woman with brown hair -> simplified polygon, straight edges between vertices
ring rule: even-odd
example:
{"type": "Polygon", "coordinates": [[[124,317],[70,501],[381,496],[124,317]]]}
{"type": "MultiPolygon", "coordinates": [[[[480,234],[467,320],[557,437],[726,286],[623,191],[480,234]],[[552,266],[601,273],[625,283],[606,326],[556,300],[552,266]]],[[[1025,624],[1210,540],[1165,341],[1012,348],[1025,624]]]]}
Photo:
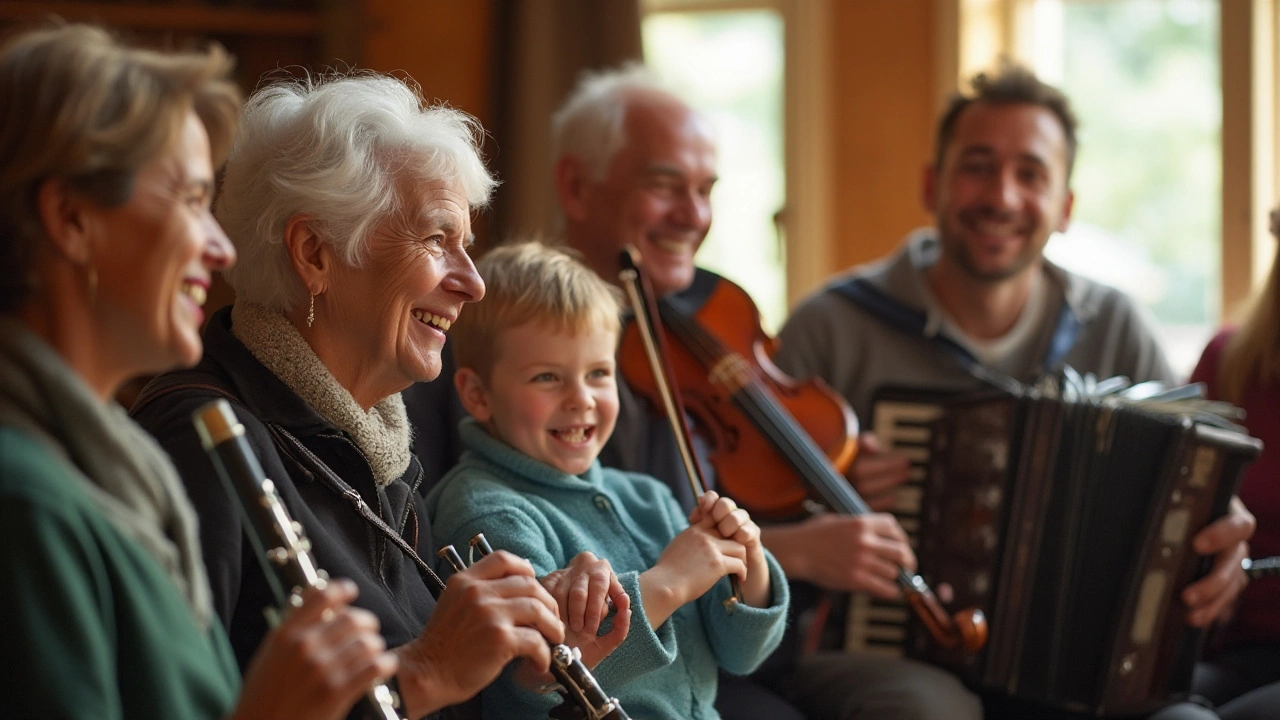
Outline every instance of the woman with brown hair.
{"type": "Polygon", "coordinates": [[[111,398],[127,378],[196,362],[201,354],[200,323],[211,272],[231,266],[236,254],[210,213],[215,163],[228,149],[240,106],[239,93],[227,78],[231,60],[217,48],[201,53],[166,54],[124,47],[101,29],[70,25],[22,32],[0,45],[0,572],[5,588],[0,594],[0,652],[8,666],[0,676],[0,716],[123,718],[339,718],[373,682],[396,671],[396,659],[384,651],[375,617],[347,606],[357,594],[349,581],[312,591],[269,637],[243,682],[211,603],[194,513],[168,458],[111,398]]]}

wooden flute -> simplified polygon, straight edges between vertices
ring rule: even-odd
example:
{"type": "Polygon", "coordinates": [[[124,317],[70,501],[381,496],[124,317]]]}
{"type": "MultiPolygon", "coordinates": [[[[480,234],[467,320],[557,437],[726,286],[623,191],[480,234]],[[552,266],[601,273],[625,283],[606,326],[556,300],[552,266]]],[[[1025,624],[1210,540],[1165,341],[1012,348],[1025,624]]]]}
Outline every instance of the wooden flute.
{"type": "MultiPolygon", "coordinates": [[[[281,610],[299,605],[302,590],[309,587],[323,588],[327,582],[327,574],[316,566],[301,525],[293,520],[278,496],[273,482],[265,476],[260,464],[244,436],[244,427],[236,418],[229,402],[219,399],[202,406],[192,416],[200,438],[228,492],[238,501],[247,535],[264,569],[264,573],[281,610]]],[[[385,683],[376,683],[361,701],[363,715],[381,720],[404,720],[398,711],[399,700],[385,683]]],[[[267,615],[274,620],[277,615],[274,608],[267,615]]]]}

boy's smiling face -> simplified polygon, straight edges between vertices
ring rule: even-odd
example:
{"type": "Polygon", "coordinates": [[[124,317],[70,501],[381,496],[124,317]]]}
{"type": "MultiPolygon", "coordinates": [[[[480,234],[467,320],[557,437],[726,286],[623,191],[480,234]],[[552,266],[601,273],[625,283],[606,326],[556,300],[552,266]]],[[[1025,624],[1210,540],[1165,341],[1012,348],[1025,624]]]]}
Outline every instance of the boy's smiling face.
{"type": "Polygon", "coordinates": [[[619,405],[615,375],[617,334],[611,329],[592,327],[576,333],[558,330],[548,323],[534,321],[506,330],[498,339],[496,356],[486,383],[471,368],[460,368],[456,382],[465,407],[492,434],[529,457],[576,476],[588,470],[615,428],[619,405]]]}

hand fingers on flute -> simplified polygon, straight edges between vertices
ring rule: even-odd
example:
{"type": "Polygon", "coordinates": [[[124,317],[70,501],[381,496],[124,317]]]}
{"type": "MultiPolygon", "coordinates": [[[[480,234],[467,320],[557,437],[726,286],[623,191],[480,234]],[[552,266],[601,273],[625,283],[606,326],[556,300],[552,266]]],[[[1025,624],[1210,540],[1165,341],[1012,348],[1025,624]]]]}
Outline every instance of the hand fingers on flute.
{"type": "Polygon", "coordinates": [[[328,582],[323,588],[305,588],[300,595],[301,603],[289,611],[281,624],[281,628],[305,626],[331,618],[337,610],[345,607],[355,600],[359,592],[358,587],[354,582],[347,579],[339,579],[328,582]]]}
{"type": "Polygon", "coordinates": [[[547,641],[558,643],[563,642],[564,626],[561,621],[557,602],[543,587],[536,577],[530,563],[510,553],[498,550],[465,570],[454,574],[447,580],[445,595],[456,594],[461,603],[509,610],[512,623],[536,628],[545,635],[547,641]]]}
{"type": "Polygon", "coordinates": [[[549,612],[558,619],[559,615],[559,607],[556,601],[537,581],[531,562],[506,551],[499,550],[485,557],[462,573],[457,573],[453,577],[463,575],[479,580],[492,580],[499,581],[496,587],[505,588],[512,594],[526,595],[542,603],[549,612]]]}
{"type": "Polygon", "coordinates": [[[279,707],[281,716],[339,718],[376,681],[394,674],[398,664],[397,658],[385,652],[385,642],[378,633],[378,620],[372,613],[345,605],[358,594],[353,582],[338,579],[324,588],[312,588],[303,593],[302,604],[291,612],[276,630],[269,635],[246,673],[242,701],[256,708],[279,707]]]}
{"type": "Polygon", "coordinates": [[[394,675],[398,668],[398,657],[387,651],[385,641],[378,631],[378,622],[376,616],[364,610],[350,608],[325,626],[324,632],[329,636],[327,641],[334,649],[334,679],[342,685],[365,689],[394,675]]]}
{"type": "MultiPolygon", "coordinates": [[[[551,659],[549,638],[540,630],[529,627],[512,627],[508,635],[508,640],[505,644],[513,653],[517,657],[524,657],[531,667],[539,673],[549,673],[551,659]]],[[[562,635],[560,640],[551,641],[556,644],[564,639],[562,635]]]]}
{"type": "Polygon", "coordinates": [[[514,625],[536,629],[550,643],[561,643],[564,639],[565,626],[560,617],[556,603],[535,579],[515,576],[511,576],[487,582],[494,594],[492,601],[496,607],[503,610],[510,623],[514,625]]]}
{"type": "Polygon", "coordinates": [[[520,575],[534,578],[534,572],[531,562],[506,551],[498,550],[478,561],[465,571],[470,576],[479,579],[495,579],[508,576],[520,575]]]}
{"type": "MultiPolygon", "coordinates": [[[[386,648],[385,639],[379,634],[380,624],[376,615],[362,608],[344,606],[339,608],[327,608],[306,625],[299,636],[299,642],[315,649],[318,655],[323,655],[335,674],[334,678],[345,683],[347,677],[381,671],[385,673],[382,677],[393,675],[397,664],[395,656],[385,652],[386,648]]],[[[371,675],[369,685],[379,677],[371,675]]]]}

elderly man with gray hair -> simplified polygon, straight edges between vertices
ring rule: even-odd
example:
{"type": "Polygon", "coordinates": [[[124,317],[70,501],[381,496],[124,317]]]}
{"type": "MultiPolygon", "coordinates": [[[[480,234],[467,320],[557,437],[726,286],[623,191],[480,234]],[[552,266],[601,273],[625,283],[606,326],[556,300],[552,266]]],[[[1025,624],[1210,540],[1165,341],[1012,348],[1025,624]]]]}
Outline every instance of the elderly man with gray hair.
{"type": "Polygon", "coordinates": [[[564,637],[554,600],[538,583],[528,562],[500,551],[451,578],[442,595],[429,565],[436,551],[418,490],[423,478],[400,390],[439,375],[446,333],[466,303],[480,299],[485,289],[467,253],[472,242],[471,213],[487,203],[496,182],[485,168],[477,146],[482,130],[472,118],[445,107],[425,107],[418,92],[399,80],[371,73],[270,84],[248,100],[215,211],[242,259],[227,277],[237,294],[237,304],[212,316],[204,333],[205,356],[194,369],[161,376],[145,389],[133,413],[174,458],[200,517],[201,540],[217,612],[243,665],[268,631],[261,609],[271,602],[268,580],[244,540],[240,518],[205,457],[189,419],[193,410],[213,398],[231,398],[252,446],[289,510],[308,535],[318,566],[359,585],[357,604],[377,614],[387,643],[399,657],[398,683],[408,717],[417,718],[471,698],[512,660],[523,656],[544,672],[549,662],[548,642],[564,637]]]}

